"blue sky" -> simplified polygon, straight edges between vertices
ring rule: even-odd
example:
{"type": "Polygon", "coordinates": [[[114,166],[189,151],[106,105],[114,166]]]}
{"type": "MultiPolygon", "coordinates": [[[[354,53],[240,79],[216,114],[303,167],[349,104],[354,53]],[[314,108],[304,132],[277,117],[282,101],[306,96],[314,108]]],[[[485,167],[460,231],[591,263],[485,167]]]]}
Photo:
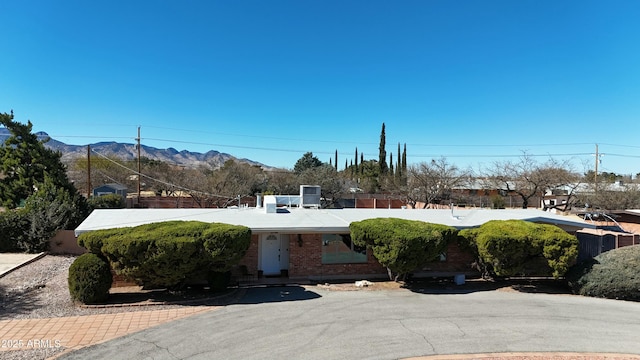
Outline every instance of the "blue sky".
{"type": "Polygon", "coordinates": [[[397,153],[397,143],[407,144],[408,164],[443,157],[460,167],[485,168],[495,161],[516,160],[524,151],[543,162],[549,157],[571,160],[576,171],[594,167],[595,143],[604,155],[599,170],[627,174],[640,173],[640,2],[636,1],[302,1],[0,1],[0,48],[0,112],[14,111],[18,121],[32,120],[35,131],[45,131],[62,142],[81,145],[102,141],[133,142],[140,125],[143,145],[203,152],[214,150],[288,169],[308,150],[327,163],[337,149],[339,168],[352,159],[356,147],[369,159],[377,159],[381,124],[386,123],[387,152],[397,153]]]}

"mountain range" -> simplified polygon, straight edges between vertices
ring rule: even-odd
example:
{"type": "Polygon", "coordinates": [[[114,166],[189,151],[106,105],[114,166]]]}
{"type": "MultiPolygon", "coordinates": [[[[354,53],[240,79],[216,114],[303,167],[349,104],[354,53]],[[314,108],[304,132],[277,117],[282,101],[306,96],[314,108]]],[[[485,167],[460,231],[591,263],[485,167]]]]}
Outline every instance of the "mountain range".
{"type": "MultiPolygon", "coordinates": [[[[185,150],[179,151],[173,148],[161,149],[145,145],[141,145],[141,156],[154,160],[158,160],[172,164],[194,168],[203,166],[215,169],[222,167],[227,160],[234,160],[256,166],[260,166],[266,169],[271,169],[272,167],[247,159],[239,159],[231,155],[212,150],[205,153],[193,152],[185,150]]],[[[100,142],[98,143],[89,144],[92,152],[92,156],[107,156],[114,157],[125,160],[132,160],[137,159],[138,154],[137,149],[135,144],[114,142],[100,142]]],[[[41,141],[49,138],[49,141],[45,142],[45,146],[62,154],[62,161],[69,162],[77,158],[86,157],[87,153],[87,145],[70,145],[49,137],[46,132],[37,132],[35,133],[41,141]]],[[[0,128],[0,143],[3,143],[10,135],[9,129],[4,128],[0,128]]]]}

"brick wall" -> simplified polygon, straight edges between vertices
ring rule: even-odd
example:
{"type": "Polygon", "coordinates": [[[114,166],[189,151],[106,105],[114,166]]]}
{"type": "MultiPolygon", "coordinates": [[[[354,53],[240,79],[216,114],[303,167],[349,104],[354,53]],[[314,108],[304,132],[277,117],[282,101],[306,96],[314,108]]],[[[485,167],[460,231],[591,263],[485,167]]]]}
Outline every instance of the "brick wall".
{"type": "MultiPolygon", "coordinates": [[[[371,250],[367,251],[367,263],[339,264],[322,264],[322,234],[286,234],[282,237],[288,237],[289,243],[289,267],[288,274],[290,278],[318,279],[376,277],[387,277],[387,269],[380,265],[373,256],[371,250]]],[[[469,253],[461,250],[455,242],[448,246],[446,261],[437,261],[428,264],[419,272],[423,275],[452,275],[458,273],[473,275],[477,272],[471,266],[475,258],[469,253]]],[[[249,250],[240,263],[248,267],[250,274],[258,275],[258,259],[259,235],[253,234],[249,250]]]]}
{"type": "Polygon", "coordinates": [[[112,269],[111,271],[113,280],[112,281],[112,288],[120,287],[137,286],[137,284],[132,280],[130,280],[121,275],[116,274],[112,269]]]}
{"type": "MultiPolygon", "coordinates": [[[[252,234],[251,242],[249,248],[247,252],[243,258],[238,264],[246,266],[250,274],[254,275],[258,275],[258,267],[259,261],[258,263],[259,249],[259,234],[252,234]]],[[[233,275],[241,275],[237,269],[233,271],[237,273],[233,275]]]]}
{"type": "Polygon", "coordinates": [[[298,242],[298,235],[290,235],[290,261],[289,276],[293,278],[336,278],[354,276],[374,275],[381,276],[386,276],[386,269],[379,264],[373,257],[369,249],[367,253],[368,263],[340,264],[322,264],[322,234],[301,234],[301,247],[298,242]]]}
{"type": "Polygon", "coordinates": [[[463,251],[458,245],[456,241],[454,241],[448,245],[446,252],[446,259],[443,261],[439,260],[426,264],[418,273],[425,276],[432,275],[436,276],[439,275],[453,275],[458,273],[462,274],[475,275],[479,273],[471,265],[475,260],[474,256],[469,252],[463,251]]]}

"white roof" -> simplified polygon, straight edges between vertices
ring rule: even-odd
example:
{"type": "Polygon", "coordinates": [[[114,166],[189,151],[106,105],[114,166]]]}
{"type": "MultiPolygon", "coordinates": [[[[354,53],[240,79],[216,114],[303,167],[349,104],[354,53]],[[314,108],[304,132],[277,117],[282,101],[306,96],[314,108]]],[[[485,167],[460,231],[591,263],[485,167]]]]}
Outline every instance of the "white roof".
{"type": "Polygon", "coordinates": [[[594,228],[595,226],[577,217],[569,217],[533,209],[503,209],[499,210],[483,209],[411,209],[318,209],[296,208],[278,209],[278,213],[266,213],[263,208],[242,208],[202,209],[95,209],[75,230],[76,236],[84,232],[101,229],[129,227],[152,223],[174,220],[213,222],[247,226],[255,233],[273,232],[292,233],[333,233],[348,232],[350,222],[374,218],[399,218],[448,225],[459,229],[477,227],[491,220],[524,220],[534,222],[541,222],[577,228],[594,228]]]}

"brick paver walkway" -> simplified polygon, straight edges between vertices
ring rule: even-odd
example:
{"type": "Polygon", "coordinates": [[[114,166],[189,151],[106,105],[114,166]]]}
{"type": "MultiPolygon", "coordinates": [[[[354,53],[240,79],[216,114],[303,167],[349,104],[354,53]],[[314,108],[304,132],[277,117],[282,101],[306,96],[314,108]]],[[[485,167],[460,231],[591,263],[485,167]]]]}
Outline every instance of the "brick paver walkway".
{"type": "Polygon", "coordinates": [[[0,351],[22,350],[44,348],[63,347],[67,349],[75,349],[113,339],[131,333],[174,320],[210,310],[218,307],[212,306],[186,306],[182,308],[144,311],[137,311],[121,313],[38,319],[6,320],[0,321],[0,338],[2,342],[0,351]]]}

